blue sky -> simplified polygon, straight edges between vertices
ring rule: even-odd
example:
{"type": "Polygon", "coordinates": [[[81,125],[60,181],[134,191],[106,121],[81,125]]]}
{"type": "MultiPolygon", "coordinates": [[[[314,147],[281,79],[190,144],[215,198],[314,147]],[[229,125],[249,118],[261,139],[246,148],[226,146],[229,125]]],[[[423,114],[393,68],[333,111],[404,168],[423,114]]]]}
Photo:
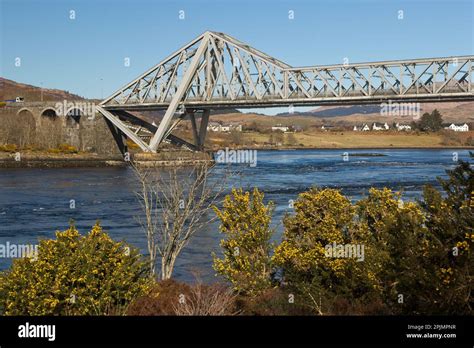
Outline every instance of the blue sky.
{"type": "Polygon", "coordinates": [[[89,98],[99,98],[107,96],[207,29],[224,32],[294,66],[333,64],[342,63],[345,57],[354,62],[473,54],[474,13],[472,0],[418,0],[406,1],[392,0],[260,1],[254,0],[224,1],[196,0],[190,1],[112,0],[0,0],[1,4],[1,76],[21,82],[51,88],[60,88],[89,98]],[[125,57],[130,58],[130,67],[123,66],[125,57]],[[21,66],[15,67],[16,57],[21,58],[21,66]],[[185,20],[179,18],[179,10],[184,10],[185,20]],[[75,11],[75,19],[70,19],[70,10],[75,11]],[[289,10],[294,11],[294,19],[289,19],[289,10]],[[399,19],[399,10],[403,10],[403,19],[399,19]]]}

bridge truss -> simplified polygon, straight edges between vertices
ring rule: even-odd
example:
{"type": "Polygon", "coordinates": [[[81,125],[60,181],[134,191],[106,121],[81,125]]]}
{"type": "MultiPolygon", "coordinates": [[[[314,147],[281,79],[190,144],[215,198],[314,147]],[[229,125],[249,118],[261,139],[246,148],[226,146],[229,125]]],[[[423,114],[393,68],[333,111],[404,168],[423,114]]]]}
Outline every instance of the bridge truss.
{"type": "Polygon", "coordinates": [[[304,67],[292,67],[223,33],[206,32],[172,54],[100,103],[97,109],[105,118],[120,148],[124,151],[126,138],[132,139],[143,151],[156,152],[162,142],[172,143],[194,151],[203,150],[210,109],[314,105],[341,105],[378,104],[389,101],[400,102],[467,101],[474,100],[474,56],[462,56],[452,57],[304,67]],[[191,121],[195,143],[190,143],[172,134],[173,130],[180,121],[188,117],[191,121]],[[157,127],[131,113],[143,110],[165,110],[164,116],[157,127]]]}

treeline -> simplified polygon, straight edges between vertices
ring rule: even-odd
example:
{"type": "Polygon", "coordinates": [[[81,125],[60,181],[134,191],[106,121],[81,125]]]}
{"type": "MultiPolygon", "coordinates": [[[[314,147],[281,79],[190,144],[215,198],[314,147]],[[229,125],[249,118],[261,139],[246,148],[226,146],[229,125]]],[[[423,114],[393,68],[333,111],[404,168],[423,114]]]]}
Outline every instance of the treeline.
{"type": "Polygon", "coordinates": [[[443,129],[443,121],[441,113],[435,108],[431,113],[424,113],[418,121],[414,121],[411,123],[412,129],[416,130],[425,131],[430,131],[435,132],[443,129]]]}

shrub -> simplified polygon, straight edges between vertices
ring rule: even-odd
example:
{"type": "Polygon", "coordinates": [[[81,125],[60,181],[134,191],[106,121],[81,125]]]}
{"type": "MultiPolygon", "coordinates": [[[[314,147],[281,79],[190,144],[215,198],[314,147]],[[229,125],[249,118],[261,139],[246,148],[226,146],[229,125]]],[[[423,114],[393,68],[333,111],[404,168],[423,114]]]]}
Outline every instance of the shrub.
{"type": "Polygon", "coordinates": [[[310,315],[315,313],[307,306],[306,306],[301,296],[295,295],[293,291],[284,287],[268,288],[264,290],[257,295],[252,297],[246,296],[240,296],[236,299],[236,303],[242,315],[260,315],[265,316],[280,315],[310,315]]]}
{"type": "Polygon", "coordinates": [[[294,205],[295,214],[288,216],[284,219],[285,228],[282,243],[276,247],[273,259],[275,265],[280,267],[284,282],[297,293],[305,298],[305,304],[313,309],[316,313],[323,314],[330,313],[333,301],[340,297],[348,298],[354,301],[365,301],[377,287],[377,283],[374,271],[369,268],[370,262],[357,262],[356,258],[343,258],[327,256],[327,245],[346,245],[350,244],[364,246],[365,254],[374,252],[368,244],[367,230],[360,228],[355,219],[355,210],[350,201],[337,190],[313,188],[307,192],[300,194],[294,205]]]}
{"type": "Polygon", "coordinates": [[[425,186],[422,204],[426,217],[426,225],[429,231],[426,240],[426,249],[419,262],[430,280],[423,287],[419,287],[418,291],[421,298],[419,311],[424,313],[428,312],[434,314],[472,314],[473,309],[472,290],[474,283],[472,272],[474,268],[474,259],[472,251],[474,247],[474,172],[469,163],[461,161],[454,170],[448,171],[449,178],[445,180],[439,179],[445,192],[445,196],[431,186],[425,186]]]}
{"type": "Polygon", "coordinates": [[[197,315],[201,316],[234,315],[238,313],[235,307],[235,300],[236,296],[231,289],[220,284],[204,285],[199,281],[198,281],[190,287],[190,294],[186,297],[182,295],[178,302],[173,303],[174,313],[177,315],[197,315]]]}
{"type": "Polygon", "coordinates": [[[189,284],[179,282],[173,279],[167,279],[155,283],[149,292],[139,297],[132,302],[128,308],[127,313],[129,315],[151,316],[156,315],[175,315],[175,311],[174,307],[179,300],[179,296],[182,295],[189,298],[191,291],[189,284]]]}
{"type": "Polygon", "coordinates": [[[86,236],[81,236],[74,226],[63,232],[56,232],[56,239],[40,241],[37,256],[14,260],[12,268],[0,275],[0,305],[6,315],[98,315],[123,313],[128,304],[136,297],[148,289],[149,278],[147,268],[137,251],[120,242],[114,242],[97,223],[86,236]]]}
{"type": "Polygon", "coordinates": [[[381,292],[382,299],[393,312],[398,313],[414,312],[418,302],[417,290],[422,282],[426,281],[423,271],[418,267],[419,263],[418,259],[423,252],[425,238],[427,231],[423,212],[418,204],[414,202],[403,203],[400,193],[395,193],[386,188],[379,190],[371,187],[368,196],[357,203],[357,213],[359,222],[368,229],[371,241],[370,243],[377,252],[373,256],[369,256],[367,261],[372,262],[378,288],[381,292]]]}
{"type": "Polygon", "coordinates": [[[133,150],[138,150],[140,149],[139,145],[136,144],[136,143],[129,139],[128,138],[126,142],[128,149],[133,150]]]}
{"type": "Polygon", "coordinates": [[[3,145],[0,145],[0,151],[5,152],[10,152],[10,153],[18,151],[17,150],[17,145],[13,144],[7,144],[3,145]]]}
{"type": "Polygon", "coordinates": [[[48,152],[53,153],[73,154],[74,154],[79,152],[77,148],[71,145],[67,144],[61,144],[57,147],[59,148],[52,148],[48,149],[48,152]]]}
{"type": "Polygon", "coordinates": [[[219,284],[206,285],[199,281],[192,285],[189,285],[172,279],[168,279],[157,282],[149,293],[138,298],[128,307],[127,315],[143,315],[147,316],[158,315],[229,315],[236,314],[237,310],[235,306],[235,296],[231,289],[219,284]]]}
{"type": "Polygon", "coordinates": [[[323,265],[337,273],[342,269],[347,260],[341,259],[328,259],[325,255],[325,246],[333,242],[340,244],[345,242],[345,232],[349,229],[353,219],[353,209],[349,200],[341,195],[339,191],[331,189],[320,190],[316,189],[300,194],[294,205],[295,215],[285,217],[284,221],[285,229],[282,243],[277,246],[273,259],[277,265],[284,266],[287,277],[312,277],[311,271],[323,265]]]}
{"type": "Polygon", "coordinates": [[[273,232],[270,226],[273,207],[272,202],[265,206],[263,202],[264,194],[255,188],[252,194],[241,189],[233,189],[231,194],[226,196],[224,202],[222,210],[214,207],[216,213],[221,222],[220,231],[228,237],[220,242],[225,256],[221,259],[214,254],[214,268],[218,273],[231,282],[236,292],[254,295],[271,285],[271,261],[270,254],[272,247],[270,240],[273,232]]]}

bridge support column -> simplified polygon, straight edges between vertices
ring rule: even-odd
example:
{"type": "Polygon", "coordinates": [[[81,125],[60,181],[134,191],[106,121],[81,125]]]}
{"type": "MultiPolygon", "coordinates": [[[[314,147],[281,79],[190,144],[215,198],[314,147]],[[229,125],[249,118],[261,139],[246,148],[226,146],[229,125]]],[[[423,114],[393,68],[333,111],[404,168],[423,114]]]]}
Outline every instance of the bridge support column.
{"type": "Polygon", "coordinates": [[[199,130],[198,128],[195,115],[194,113],[189,113],[190,116],[193,134],[195,146],[200,150],[204,150],[204,145],[207,129],[207,127],[209,119],[210,109],[206,109],[201,112],[201,114],[199,126],[199,130]]]}
{"type": "Polygon", "coordinates": [[[189,114],[191,122],[193,135],[194,143],[197,146],[199,146],[199,135],[197,127],[195,113],[193,112],[189,114]]]}
{"type": "Polygon", "coordinates": [[[106,123],[113,136],[122,155],[124,155],[128,152],[127,139],[123,132],[119,129],[109,120],[105,118],[106,123]]]}
{"type": "Polygon", "coordinates": [[[207,128],[209,120],[210,111],[209,109],[205,109],[202,113],[200,124],[199,137],[199,141],[197,145],[200,150],[204,149],[206,135],[207,133],[207,128]]]}

